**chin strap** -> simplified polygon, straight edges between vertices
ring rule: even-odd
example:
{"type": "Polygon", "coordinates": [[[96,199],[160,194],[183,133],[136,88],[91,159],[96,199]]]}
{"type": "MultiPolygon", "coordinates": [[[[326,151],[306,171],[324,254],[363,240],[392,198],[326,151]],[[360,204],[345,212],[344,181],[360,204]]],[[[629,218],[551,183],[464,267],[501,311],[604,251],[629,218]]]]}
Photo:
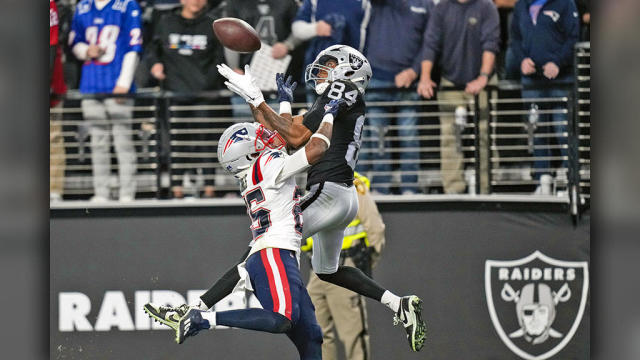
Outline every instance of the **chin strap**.
{"type": "Polygon", "coordinates": [[[326,90],[328,88],[329,84],[326,80],[324,83],[318,84],[315,86],[315,90],[318,95],[319,95],[323,94],[326,90]]]}

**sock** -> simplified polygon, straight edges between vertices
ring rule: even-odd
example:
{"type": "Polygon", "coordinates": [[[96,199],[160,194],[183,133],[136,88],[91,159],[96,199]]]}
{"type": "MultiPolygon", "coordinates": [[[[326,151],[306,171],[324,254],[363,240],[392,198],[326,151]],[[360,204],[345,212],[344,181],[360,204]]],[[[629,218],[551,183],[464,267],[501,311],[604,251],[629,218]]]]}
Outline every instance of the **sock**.
{"type": "Polygon", "coordinates": [[[216,312],[214,311],[203,311],[201,314],[201,315],[203,319],[208,321],[210,326],[209,329],[214,329],[216,326],[216,312]]]}
{"type": "Polygon", "coordinates": [[[400,304],[401,298],[387,290],[383,294],[381,300],[381,302],[392,310],[392,311],[397,312],[400,306],[400,304]]]}

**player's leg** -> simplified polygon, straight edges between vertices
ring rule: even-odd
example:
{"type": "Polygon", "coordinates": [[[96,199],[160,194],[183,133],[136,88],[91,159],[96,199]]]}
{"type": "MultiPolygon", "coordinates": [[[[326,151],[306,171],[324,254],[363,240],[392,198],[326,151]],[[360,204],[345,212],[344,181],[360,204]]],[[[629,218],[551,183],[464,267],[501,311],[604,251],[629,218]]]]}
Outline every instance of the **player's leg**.
{"type": "Polygon", "coordinates": [[[321,327],[323,336],[322,347],[323,360],[338,360],[337,345],[337,341],[334,329],[334,318],[328,303],[327,295],[328,297],[327,289],[330,287],[335,287],[335,285],[322,281],[311,271],[307,287],[308,293],[315,308],[315,315],[319,326],[321,327]]]}
{"type": "Polygon", "coordinates": [[[385,290],[357,268],[338,266],[344,231],[346,227],[357,214],[358,208],[357,192],[354,186],[346,187],[337,183],[325,182],[327,183],[312,186],[310,193],[302,201],[303,217],[304,221],[303,238],[314,236],[312,262],[313,271],[323,280],[349,289],[363,295],[379,301],[385,290]]]}
{"type": "Polygon", "coordinates": [[[323,188],[314,201],[307,201],[303,213],[305,224],[303,234],[303,239],[312,234],[314,238],[313,247],[312,264],[313,270],[320,279],[345,288],[382,303],[394,312],[399,320],[393,322],[402,322],[408,335],[409,342],[412,350],[417,351],[421,349],[424,339],[426,326],[421,317],[421,300],[415,295],[400,297],[387,290],[365,274],[358,268],[346,266],[339,266],[339,259],[345,226],[356,216],[358,207],[356,187],[346,187],[333,183],[324,183],[323,188]],[[322,229],[313,235],[312,230],[322,229]]]}
{"type": "Polygon", "coordinates": [[[109,197],[110,156],[110,143],[109,124],[106,113],[105,106],[102,101],[93,99],[83,99],[81,104],[84,120],[89,123],[89,130],[91,137],[91,155],[93,175],[94,199],[99,200],[107,200],[109,197]]]}
{"type": "Polygon", "coordinates": [[[132,121],[132,115],[133,99],[121,99],[122,103],[118,102],[114,99],[106,99],[105,104],[110,117],[113,123],[112,128],[114,141],[114,145],[118,159],[120,187],[119,192],[120,199],[131,199],[135,198],[136,188],[136,182],[135,178],[137,158],[135,149],[133,144],[132,121]]]}
{"type": "MultiPolygon", "coordinates": [[[[316,316],[314,312],[314,306],[309,295],[303,285],[296,285],[300,288],[296,301],[299,305],[299,316],[292,329],[287,334],[295,345],[299,352],[301,360],[319,360],[323,359],[322,353],[323,334],[321,329],[316,320],[316,316]]],[[[327,360],[326,355],[323,360],[327,360]]]]}
{"type": "Polygon", "coordinates": [[[253,254],[247,259],[246,268],[250,278],[254,293],[261,304],[262,309],[246,309],[217,312],[213,311],[205,311],[194,308],[190,309],[180,321],[176,333],[176,341],[181,344],[185,338],[195,335],[202,329],[213,329],[217,326],[225,326],[274,333],[286,333],[291,329],[299,314],[299,304],[293,300],[298,298],[299,287],[303,285],[297,267],[297,261],[292,251],[273,248],[267,248],[253,254]]]}

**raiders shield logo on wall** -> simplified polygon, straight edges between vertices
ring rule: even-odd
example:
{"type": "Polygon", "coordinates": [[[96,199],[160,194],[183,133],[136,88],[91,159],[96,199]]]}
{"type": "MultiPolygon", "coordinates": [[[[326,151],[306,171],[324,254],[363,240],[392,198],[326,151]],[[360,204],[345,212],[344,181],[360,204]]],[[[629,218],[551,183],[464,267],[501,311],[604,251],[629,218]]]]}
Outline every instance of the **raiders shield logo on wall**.
{"type": "Polygon", "coordinates": [[[485,288],[487,304],[492,322],[499,336],[509,349],[522,358],[540,360],[547,359],[556,354],[568,344],[578,328],[584,313],[588,295],[588,263],[557,260],[536,251],[523,259],[507,261],[495,260],[487,260],[485,264],[485,288]]]}

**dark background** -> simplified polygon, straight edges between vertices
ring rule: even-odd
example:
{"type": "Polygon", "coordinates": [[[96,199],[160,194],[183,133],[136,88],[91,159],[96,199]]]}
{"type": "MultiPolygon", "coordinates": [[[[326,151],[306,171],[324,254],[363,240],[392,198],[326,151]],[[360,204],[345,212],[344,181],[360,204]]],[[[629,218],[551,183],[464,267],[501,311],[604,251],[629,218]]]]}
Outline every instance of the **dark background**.
{"type": "MultiPolygon", "coordinates": [[[[174,344],[170,331],[146,331],[58,332],[58,293],[78,291],[91,297],[92,309],[88,319],[94,325],[105,290],[121,290],[132,303],[134,290],[167,289],[177,291],[185,297],[188,289],[205,289],[230,266],[247,245],[249,220],[241,206],[232,208],[141,210],[128,210],[124,216],[118,215],[119,210],[56,211],[50,222],[51,287],[50,304],[51,358],[162,359],[186,358],[247,359],[260,354],[263,359],[297,359],[297,353],[287,337],[240,330],[222,330],[202,333],[180,346],[174,344]]],[[[512,359],[516,357],[502,342],[495,331],[486,306],[484,283],[485,260],[517,260],[538,250],[553,258],[572,261],[589,261],[589,217],[585,215],[575,229],[569,216],[563,212],[479,211],[458,209],[434,211],[413,203],[414,211],[401,211],[402,204],[382,204],[382,214],[386,224],[387,246],[373,277],[399,295],[416,293],[423,298],[429,338],[422,353],[410,353],[403,330],[392,326],[392,313],[375,301],[368,302],[372,354],[375,359],[512,359]]],[[[554,358],[563,359],[589,359],[589,304],[585,314],[573,340],[554,358]]],[[[304,277],[308,272],[308,263],[303,259],[304,277]]],[[[133,302],[129,308],[133,317],[133,302]]]]}

